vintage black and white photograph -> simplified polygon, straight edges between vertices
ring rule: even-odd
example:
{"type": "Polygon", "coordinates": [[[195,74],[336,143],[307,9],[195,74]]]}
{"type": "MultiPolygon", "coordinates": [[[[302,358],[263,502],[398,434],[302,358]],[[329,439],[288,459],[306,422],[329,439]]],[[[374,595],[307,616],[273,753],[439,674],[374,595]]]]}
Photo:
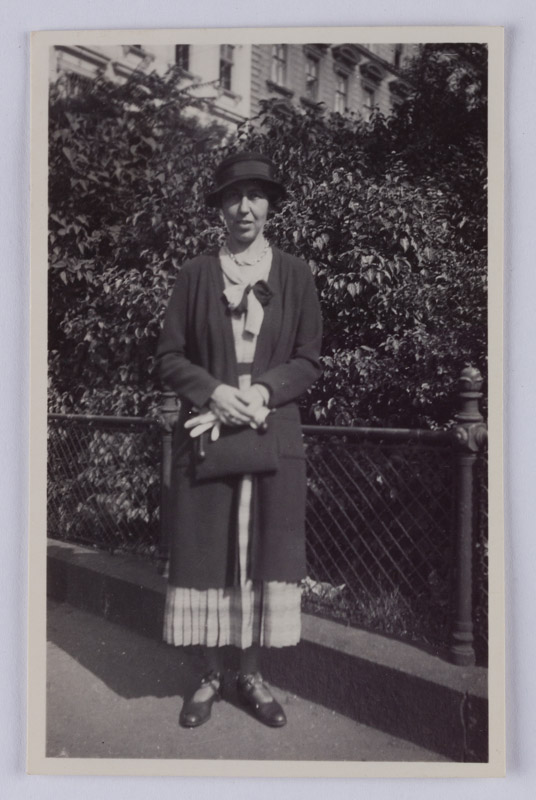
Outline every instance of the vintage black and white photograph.
{"type": "MultiPolygon", "coordinates": [[[[36,34],[33,50],[46,110],[34,123],[43,157],[35,239],[41,250],[31,267],[47,305],[46,528],[35,532],[47,577],[39,604],[46,607],[46,727],[40,764],[59,774],[124,759],[137,760],[155,774],[221,774],[226,761],[239,765],[228,774],[286,774],[293,763],[327,762],[331,773],[369,765],[411,775],[440,775],[501,774],[501,753],[490,756],[490,593],[488,533],[488,424],[500,364],[490,356],[488,286],[501,281],[501,248],[489,261],[490,202],[502,194],[490,165],[490,107],[501,109],[500,83],[492,83],[492,65],[502,70],[502,32],[498,29],[398,29],[332,29],[255,30],[138,32],[115,31],[36,34]]],[[[500,625],[493,636],[502,649],[500,625]]]]}

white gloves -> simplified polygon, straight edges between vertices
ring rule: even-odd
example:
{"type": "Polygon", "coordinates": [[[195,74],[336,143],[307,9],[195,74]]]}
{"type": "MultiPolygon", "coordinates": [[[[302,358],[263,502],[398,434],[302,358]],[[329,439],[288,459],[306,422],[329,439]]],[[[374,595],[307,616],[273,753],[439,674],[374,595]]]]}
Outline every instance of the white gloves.
{"type": "MultiPolygon", "coordinates": [[[[210,440],[215,442],[219,437],[222,423],[211,410],[191,418],[186,421],[184,427],[190,431],[190,438],[196,438],[211,429],[210,440]]],[[[263,426],[266,422],[267,418],[272,411],[265,406],[258,409],[249,423],[249,427],[256,429],[263,426]]]]}

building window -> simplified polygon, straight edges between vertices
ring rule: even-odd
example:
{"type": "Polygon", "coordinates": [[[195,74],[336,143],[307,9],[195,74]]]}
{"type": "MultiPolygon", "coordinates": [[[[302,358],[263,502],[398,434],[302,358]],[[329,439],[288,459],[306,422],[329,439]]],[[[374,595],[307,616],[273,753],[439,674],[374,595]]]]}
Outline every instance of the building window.
{"type": "Polygon", "coordinates": [[[403,44],[397,44],[395,45],[394,54],[394,65],[396,68],[400,68],[401,64],[403,48],[403,44]]]}
{"type": "Polygon", "coordinates": [[[219,78],[222,89],[230,91],[232,86],[232,77],[234,58],[234,45],[220,45],[220,52],[219,78]]]}
{"type": "Polygon", "coordinates": [[[190,45],[175,45],[175,64],[179,67],[186,71],[189,71],[189,67],[190,45]]]}
{"type": "Polygon", "coordinates": [[[342,73],[336,72],[335,96],[334,111],[343,114],[347,110],[348,104],[348,76],[342,73]]]}
{"type": "Polygon", "coordinates": [[[272,45],[271,79],[272,81],[279,86],[284,86],[286,83],[287,61],[287,46],[283,44],[272,45]]]}
{"type": "Polygon", "coordinates": [[[305,97],[310,100],[315,102],[318,100],[319,78],[319,60],[310,55],[306,55],[306,78],[305,97]]]}
{"type": "Polygon", "coordinates": [[[365,97],[364,108],[364,113],[366,121],[370,120],[375,105],[376,97],[376,93],[374,89],[369,86],[364,86],[363,89],[365,97]]]}

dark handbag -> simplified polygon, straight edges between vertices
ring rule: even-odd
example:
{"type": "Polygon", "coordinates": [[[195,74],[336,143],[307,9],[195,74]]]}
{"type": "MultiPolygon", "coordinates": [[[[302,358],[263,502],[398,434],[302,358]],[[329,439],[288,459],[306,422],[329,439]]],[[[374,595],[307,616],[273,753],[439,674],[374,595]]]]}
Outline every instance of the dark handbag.
{"type": "Polygon", "coordinates": [[[244,474],[271,473],[276,472],[279,466],[279,457],[275,427],[272,423],[264,429],[253,429],[249,427],[236,427],[222,426],[220,437],[215,441],[211,441],[209,434],[204,433],[194,441],[194,469],[196,479],[202,481],[244,474]]]}

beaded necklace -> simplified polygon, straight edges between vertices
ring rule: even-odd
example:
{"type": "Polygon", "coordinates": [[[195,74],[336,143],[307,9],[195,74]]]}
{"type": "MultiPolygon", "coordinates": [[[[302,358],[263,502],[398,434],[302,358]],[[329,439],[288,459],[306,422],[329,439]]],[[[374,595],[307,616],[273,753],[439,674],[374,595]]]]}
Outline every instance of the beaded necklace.
{"type": "Polygon", "coordinates": [[[268,243],[267,240],[265,246],[261,252],[258,257],[251,261],[240,261],[236,256],[229,248],[226,243],[224,246],[224,249],[226,253],[237,266],[242,267],[246,266],[249,267],[254,266],[260,262],[264,257],[270,247],[269,241],[268,243]]]}

